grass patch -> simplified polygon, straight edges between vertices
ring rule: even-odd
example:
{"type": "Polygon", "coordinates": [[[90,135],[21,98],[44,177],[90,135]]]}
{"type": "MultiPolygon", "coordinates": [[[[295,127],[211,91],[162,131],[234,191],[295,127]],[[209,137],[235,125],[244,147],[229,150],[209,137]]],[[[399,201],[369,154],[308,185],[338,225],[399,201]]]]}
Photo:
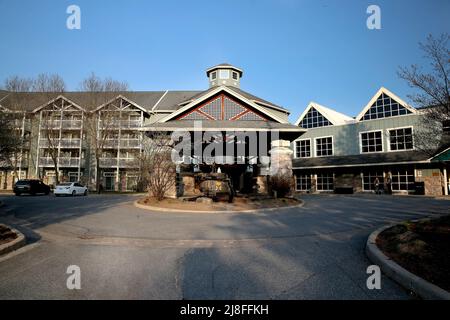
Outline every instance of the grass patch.
{"type": "Polygon", "coordinates": [[[0,245],[7,243],[17,238],[17,234],[10,229],[10,228],[3,225],[0,225],[0,245]]]}
{"type": "Polygon", "coordinates": [[[450,292],[450,215],[431,220],[430,219],[413,222],[409,221],[386,230],[379,235],[376,242],[379,248],[389,257],[397,263],[409,271],[442,288],[450,292]]]}

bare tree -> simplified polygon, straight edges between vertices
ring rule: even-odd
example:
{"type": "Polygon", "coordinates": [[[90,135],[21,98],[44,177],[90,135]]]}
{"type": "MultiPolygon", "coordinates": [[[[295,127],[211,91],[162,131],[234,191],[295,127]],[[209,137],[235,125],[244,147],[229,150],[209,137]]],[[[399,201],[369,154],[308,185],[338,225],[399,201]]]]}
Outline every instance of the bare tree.
{"type": "Polygon", "coordinates": [[[66,86],[64,81],[62,77],[56,74],[49,75],[47,74],[39,74],[32,82],[32,91],[37,92],[46,93],[51,92],[60,93],[65,91],[66,86]]]}
{"type": "Polygon", "coordinates": [[[93,112],[94,110],[114,97],[115,94],[129,90],[127,82],[122,82],[109,78],[101,79],[93,73],[81,82],[80,87],[81,91],[86,92],[87,98],[87,107],[91,112],[86,119],[85,124],[86,131],[95,160],[95,172],[96,190],[100,193],[100,160],[107,144],[110,140],[115,138],[115,124],[117,120],[113,112],[109,112],[107,108],[93,112]]]}
{"type": "Polygon", "coordinates": [[[145,138],[143,142],[143,151],[139,157],[141,170],[141,184],[147,184],[150,197],[154,197],[159,201],[163,200],[168,193],[176,187],[176,166],[172,159],[172,149],[173,143],[169,136],[163,133],[157,132],[153,132],[151,138],[145,138]]]}
{"type": "Polygon", "coordinates": [[[31,89],[33,85],[33,79],[29,78],[23,78],[17,75],[15,75],[9,77],[5,79],[4,84],[4,89],[10,92],[29,92],[31,89]]]}
{"type": "Polygon", "coordinates": [[[17,160],[17,155],[21,149],[21,140],[19,135],[15,134],[15,130],[16,132],[13,121],[16,120],[11,117],[11,113],[0,110],[0,162],[2,167],[9,167],[14,170],[13,166],[17,160]]]}
{"type": "MultiPolygon", "coordinates": [[[[7,78],[4,84],[4,88],[10,92],[8,96],[11,122],[14,126],[14,130],[11,131],[17,144],[10,158],[10,166],[13,171],[14,180],[18,178],[17,168],[23,157],[23,147],[25,143],[25,137],[18,124],[22,121],[26,114],[25,106],[29,101],[29,97],[28,93],[32,92],[36,101],[49,101],[53,99],[56,93],[62,93],[65,89],[65,83],[61,76],[54,74],[50,75],[46,74],[40,74],[35,78],[23,78],[17,75],[7,78]]],[[[50,154],[54,164],[53,166],[56,173],[56,178],[58,183],[57,157],[58,143],[59,136],[52,125],[53,119],[51,112],[45,112],[42,119],[41,128],[47,141],[48,146],[47,151],[50,154]]]]}
{"type": "Polygon", "coordinates": [[[443,125],[447,125],[450,120],[450,90],[449,86],[450,64],[450,51],[448,45],[450,36],[446,33],[437,38],[430,35],[427,38],[426,43],[420,43],[420,48],[424,53],[424,57],[429,61],[430,65],[429,71],[423,71],[421,67],[414,65],[400,68],[398,75],[403,79],[407,81],[410,87],[418,90],[418,93],[410,96],[413,102],[420,108],[424,115],[421,119],[421,130],[416,130],[415,136],[416,146],[423,151],[432,155],[441,143],[448,143],[448,136],[443,131],[443,125]]]}

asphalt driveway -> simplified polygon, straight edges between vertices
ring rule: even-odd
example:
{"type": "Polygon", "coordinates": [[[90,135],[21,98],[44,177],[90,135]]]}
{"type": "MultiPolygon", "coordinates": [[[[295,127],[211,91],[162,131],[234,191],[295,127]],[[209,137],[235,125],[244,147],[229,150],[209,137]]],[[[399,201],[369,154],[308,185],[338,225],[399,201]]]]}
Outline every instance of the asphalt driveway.
{"type": "Polygon", "coordinates": [[[450,201],[415,197],[362,195],[358,196],[311,195],[302,197],[307,204],[302,208],[248,214],[166,213],[151,212],[133,207],[134,195],[91,195],[87,197],[57,198],[51,196],[23,197],[0,195],[0,199],[6,204],[0,211],[0,223],[11,224],[26,234],[30,244],[11,255],[0,258],[0,299],[35,298],[66,299],[264,299],[409,299],[408,293],[384,276],[381,290],[367,290],[366,285],[366,268],[370,263],[365,256],[364,249],[367,236],[376,228],[387,223],[439,213],[449,212],[450,201]],[[68,290],[66,286],[68,265],[78,265],[81,270],[81,290],[68,290]]]}

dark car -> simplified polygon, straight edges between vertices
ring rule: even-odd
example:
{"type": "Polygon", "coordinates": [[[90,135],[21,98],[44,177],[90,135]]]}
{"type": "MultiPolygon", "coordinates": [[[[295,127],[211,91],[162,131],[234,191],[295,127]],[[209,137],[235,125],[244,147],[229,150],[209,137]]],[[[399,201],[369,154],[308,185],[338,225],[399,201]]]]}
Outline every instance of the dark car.
{"type": "Polygon", "coordinates": [[[25,179],[17,181],[14,187],[14,192],[18,197],[22,194],[27,193],[33,195],[37,194],[38,193],[43,193],[47,195],[50,193],[50,187],[39,180],[25,179]]]}

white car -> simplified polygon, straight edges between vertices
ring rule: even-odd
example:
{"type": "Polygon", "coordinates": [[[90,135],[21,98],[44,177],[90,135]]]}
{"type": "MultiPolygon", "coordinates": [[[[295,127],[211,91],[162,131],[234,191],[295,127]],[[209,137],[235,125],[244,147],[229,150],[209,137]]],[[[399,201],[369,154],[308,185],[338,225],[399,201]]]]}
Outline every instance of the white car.
{"type": "Polygon", "coordinates": [[[86,196],[88,193],[88,188],[76,182],[69,182],[67,183],[62,183],[56,186],[54,190],[55,197],[56,196],[65,195],[69,195],[73,196],[78,195],[82,195],[86,196]]]}

